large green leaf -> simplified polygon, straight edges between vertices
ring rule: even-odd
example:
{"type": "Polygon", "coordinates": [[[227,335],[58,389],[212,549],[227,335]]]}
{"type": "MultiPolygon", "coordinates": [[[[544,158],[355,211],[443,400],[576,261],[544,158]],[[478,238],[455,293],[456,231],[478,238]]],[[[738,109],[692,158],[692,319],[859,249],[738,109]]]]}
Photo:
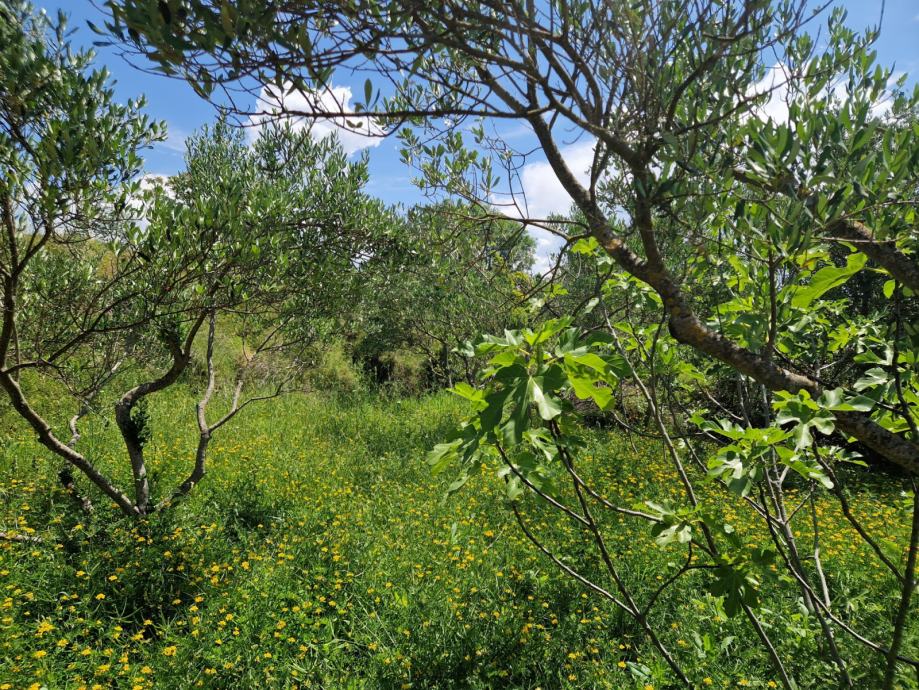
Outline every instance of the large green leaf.
{"type": "Polygon", "coordinates": [[[528,383],[529,388],[528,393],[530,399],[535,402],[540,415],[543,420],[548,421],[553,419],[561,413],[561,407],[558,400],[549,392],[542,389],[542,377],[531,377],[528,383]]]}
{"type": "Polygon", "coordinates": [[[508,420],[502,427],[503,440],[506,446],[515,446],[520,443],[523,433],[528,426],[529,417],[530,389],[530,379],[520,379],[514,387],[509,392],[509,403],[513,406],[508,420]]]}
{"type": "Polygon", "coordinates": [[[794,294],[791,301],[792,305],[797,308],[807,308],[817,299],[821,297],[827,292],[846,283],[851,277],[863,269],[867,262],[867,255],[858,252],[848,255],[846,266],[842,267],[830,266],[821,269],[814,273],[809,284],[805,287],[798,289],[794,294]]]}

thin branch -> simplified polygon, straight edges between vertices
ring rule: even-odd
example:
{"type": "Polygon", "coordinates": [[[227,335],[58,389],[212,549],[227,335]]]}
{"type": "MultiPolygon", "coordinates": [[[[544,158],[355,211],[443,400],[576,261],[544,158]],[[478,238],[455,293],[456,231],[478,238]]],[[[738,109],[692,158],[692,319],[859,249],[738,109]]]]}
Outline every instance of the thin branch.
{"type": "Polygon", "coordinates": [[[911,532],[902,588],[890,646],[887,655],[887,661],[883,686],[884,690],[891,690],[894,686],[897,662],[899,658],[899,651],[902,645],[911,600],[916,584],[915,578],[917,555],[919,551],[919,485],[914,479],[912,483],[913,497],[911,532]]]}

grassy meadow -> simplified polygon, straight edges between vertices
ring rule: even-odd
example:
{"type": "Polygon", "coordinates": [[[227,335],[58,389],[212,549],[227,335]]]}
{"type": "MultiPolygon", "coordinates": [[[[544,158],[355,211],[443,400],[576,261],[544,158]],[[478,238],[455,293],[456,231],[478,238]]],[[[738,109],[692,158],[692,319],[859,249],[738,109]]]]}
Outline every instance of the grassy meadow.
{"type": "MultiPolygon", "coordinates": [[[[502,482],[490,471],[472,479],[461,492],[444,500],[447,477],[432,477],[424,453],[445,436],[463,411],[462,402],[446,394],[414,399],[385,399],[362,394],[335,398],[316,394],[290,397],[249,409],[215,436],[208,475],[186,503],[138,523],[122,517],[99,498],[93,515],[79,512],[55,480],[59,466],[12,413],[0,414],[0,530],[42,538],[42,542],[0,541],[0,688],[666,688],[672,677],[630,620],[562,574],[525,539],[504,504],[502,482]]],[[[718,600],[705,593],[703,574],[692,573],[657,603],[651,614],[698,687],[777,687],[765,658],[743,621],[728,620],[718,600]]],[[[661,448],[653,442],[598,429],[589,433],[585,470],[612,497],[627,505],[649,499],[679,498],[672,471],[661,448]]],[[[835,591],[845,591],[853,609],[844,613],[870,632],[885,629],[896,588],[839,516],[834,530],[820,535],[823,558],[835,591]]],[[[154,489],[174,486],[190,466],[195,439],[192,395],[181,392],[152,401],[150,411],[154,432],[148,446],[154,489]]],[[[788,582],[764,582],[764,587],[788,593],[771,598],[761,616],[806,687],[832,687],[834,674],[827,661],[794,651],[817,632],[817,623],[803,613],[788,582]]],[[[645,597],[680,566],[684,553],[655,546],[647,527],[613,517],[605,524],[626,579],[645,597]]],[[[574,525],[527,499],[526,514],[534,528],[572,563],[601,579],[594,549],[574,525]]],[[[854,506],[875,531],[909,522],[896,512],[905,509],[895,487],[867,476],[860,484],[854,506]]],[[[126,486],[127,468],[116,431],[91,416],[81,447],[126,486]]],[[[852,646],[860,687],[872,687],[881,661],[852,646]]],[[[725,508],[724,514],[752,544],[768,538],[745,525],[744,517],[725,508]]],[[[904,534],[886,533],[885,549],[900,554],[906,546],[904,534]]],[[[713,485],[702,500],[727,505],[713,485]]],[[[914,644],[919,631],[914,619],[907,644],[914,644]]]]}

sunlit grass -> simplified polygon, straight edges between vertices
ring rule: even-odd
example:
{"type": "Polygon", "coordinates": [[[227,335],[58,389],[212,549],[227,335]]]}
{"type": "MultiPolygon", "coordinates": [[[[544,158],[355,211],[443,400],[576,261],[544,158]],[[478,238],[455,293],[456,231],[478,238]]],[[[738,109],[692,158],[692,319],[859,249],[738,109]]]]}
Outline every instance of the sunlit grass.
{"type": "MultiPolygon", "coordinates": [[[[3,416],[0,455],[0,529],[44,538],[44,544],[0,542],[0,688],[305,687],[328,688],[533,687],[667,688],[668,672],[627,618],[559,573],[523,537],[503,503],[502,484],[490,470],[475,478],[455,497],[443,501],[444,479],[431,476],[424,453],[444,437],[462,413],[460,402],[444,394],[417,400],[391,401],[294,396],[250,411],[215,438],[208,476],[187,502],[138,524],[121,518],[98,497],[94,516],[79,514],[55,481],[58,464],[11,415],[3,416]]],[[[655,608],[651,616],[698,685],[773,687],[775,677],[743,621],[727,620],[717,601],[703,592],[703,574],[686,576],[655,608]]],[[[598,431],[589,433],[583,469],[608,496],[624,504],[681,497],[667,458],[656,443],[635,439],[635,450],[621,435],[598,431]]],[[[816,506],[830,527],[819,536],[832,588],[854,602],[846,614],[872,633],[885,630],[896,589],[827,500],[816,506]]],[[[761,613],[801,681],[820,688],[833,677],[832,669],[814,653],[816,624],[797,604],[792,586],[765,578],[765,590],[778,593],[761,613]]],[[[155,433],[148,449],[155,491],[167,492],[189,470],[195,438],[191,414],[193,399],[180,392],[151,406],[155,433]]],[[[656,547],[646,526],[614,517],[606,521],[610,544],[629,584],[644,596],[681,563],[682,551],[656,547]]],[[[854,504],[893,555],[903,554],[903,508],[895,484],[879,480],[863,483],[854,504]]],[[[527,503],[527,517],[544,538],[587,574],[603,578],[594,549],[574,525],[542,507],[527,503]]],[[[120,444],[114,431],[92,418],[83,449],[126,484],[120,444]]],[[[735,502],[726,503],[716,486],[707,486],[701,497],[754,544],[767,539],[735,502]]],[[[865,666],[853,673],[864,678],[878,659],[859,652],[865,666]]],[[[802,520],[800,538],[809,544],[809,521],[802,520]]]]}

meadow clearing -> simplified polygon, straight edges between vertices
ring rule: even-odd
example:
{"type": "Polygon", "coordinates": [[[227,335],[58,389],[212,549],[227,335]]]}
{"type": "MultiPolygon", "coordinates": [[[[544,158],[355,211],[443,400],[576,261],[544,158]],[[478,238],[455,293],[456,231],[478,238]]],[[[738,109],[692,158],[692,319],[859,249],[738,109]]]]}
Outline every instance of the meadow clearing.
{"type": "MultiPolygon", "coordinates": [[[[92,516],[77,510],[56,479],[59,465],[12,414],[3,414],[0,448],[0,529],[43,541],[0,541],[0,688],[256,688],[667,688],[668,671],[631,620],[562,574],[525,539],[504,504],[504,488],[491,469],[473,478],[463,492],[444,500],[445,478],[432,476],[424,453],[443,438],[464,410],[463,400],[444,393],[420,398],[292,396],[246,412],[231,432],[214,440],[211,472],[196,492],[176,509],[135,521],[100,503],[92,516]]],[[[682,651],[694,683],[700,686],[776,688],[776,681],[740,621],[726,616],[718,600],[703,592],[700,573],[686,576],[653,609],[669,645],[682,651]]],[[[619,502],[666,498],[673,471],[659,445],[617,432],[594,430],[587,433],[586,471],[619,502]]],[[[822,533],[822,555],[836,591],[845,592],[850,616],[868,630],[883,628],[894,588],[851,530],[828,500],[816,507],[835,527],[822,533]]],[[[816,623],[777,578],[763,615],[803,687],[823,687],[832,676],[832,667],[794,649],[814,636],[816,623]]],[[[153,481],[169,484],[187,469],[195,435],[186,410],[195,399],[181,392],[150,404],[154,433],[149,443],[153,481]]],[[[616,518],[606,526],[625,575],[638,593],[650,592],[674,570],[679,553],[655,545],[647,526],[616,518]]],[[[905,549],[904,534],[892,531],[908,508],[892,485],[866,473],[853,505],[891,553],[905,549]]],[[[537,529],[570,558],[601,578],[581,529],[540,508],[531,496],[524,504],[537,529]]],[[[119,438],[90,417],[89,452],[119,477],[119,438]]],[[[741,522],[735,526],[751,544],[766,538],[741,522]]],[[[865,666],[878,661],[853,645],[850,651],[865,666]]],[[[716,503],[720,488],[709,483],[704,499],[716,503]]],[[[907,632],[914,642],[919,632],[915,617],[907,632]]]]}
{"type": "Polygon", "coordinates": [[[854,0],[315,0],[0,0],[0,690],[92,690],[310,688],[334,690],[663,690],[707,688],[919,690],[919,100],[914,7],[854,0]]]}

